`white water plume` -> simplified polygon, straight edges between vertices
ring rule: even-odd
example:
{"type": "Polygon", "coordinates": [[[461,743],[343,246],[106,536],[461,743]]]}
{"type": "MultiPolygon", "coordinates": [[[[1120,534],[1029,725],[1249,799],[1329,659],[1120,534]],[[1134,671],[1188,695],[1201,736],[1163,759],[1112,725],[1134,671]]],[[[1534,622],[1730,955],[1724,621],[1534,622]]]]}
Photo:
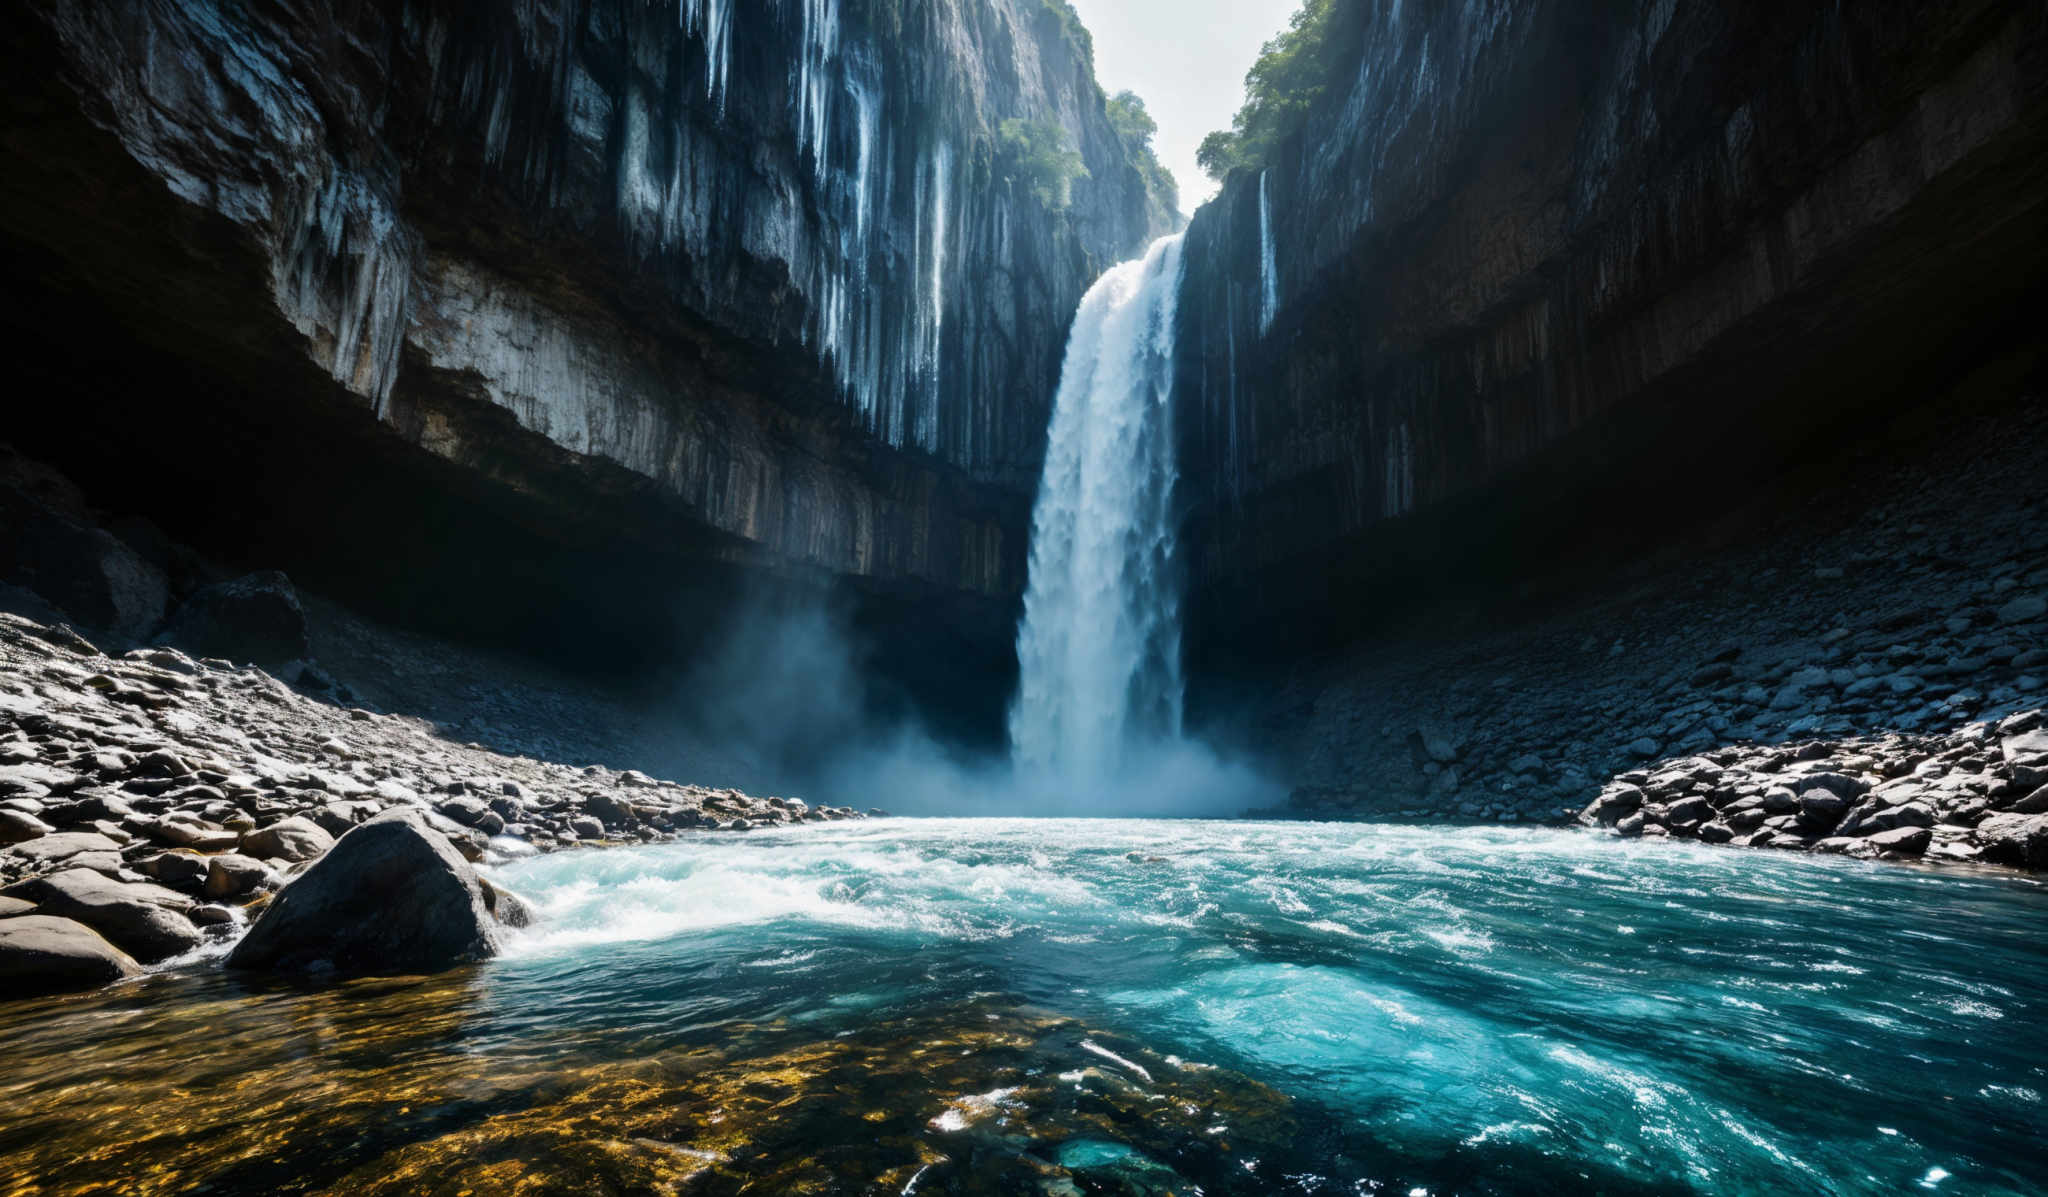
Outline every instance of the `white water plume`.
{"type": "Polygon", "coordinates": [[[1135,740],[1165,743],[1179,738],[1182,713],[1179,580],[1170,500],[1175,480],[1170,399],[1176,305],[1181,275],[1181,239],[1173,236],[1155,243],[1143,259],[1118,266],[1103,276],[1084,298],[1073,325],[1052,419],[1045,467],[1035,513],[1025,614],[1019,632],[1020,690],[1009,720],[1013,753],[1019,768],[1084,783],[1104,781],[1124,768],[1126,747],[1135,740]]]}

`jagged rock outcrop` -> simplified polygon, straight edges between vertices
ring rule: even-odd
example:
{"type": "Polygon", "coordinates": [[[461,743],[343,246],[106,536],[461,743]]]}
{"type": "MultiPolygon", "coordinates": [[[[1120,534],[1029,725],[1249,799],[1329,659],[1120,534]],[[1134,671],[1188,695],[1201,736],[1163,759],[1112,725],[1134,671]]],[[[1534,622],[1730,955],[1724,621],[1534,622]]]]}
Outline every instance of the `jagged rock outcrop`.
{"type": "MultiPolygon", "coordinates": [[[[547,576],[617,574],[568,600],[540,589],[520,601],[595,605],[661,572],[635,563],[680,556],[670,575],[702,575],[710,562],[858,580],[877,590],[1007,606],[1021,588],[1025,527],[1066,325],[1086,284],[1159,231],[1160,207],[1108,117],[1084,39],[1044,0],[553,0],[517,5],[448,0],[348,6],[321,0],[121,4],[32,0],[4,57],[15,87],[0,129],[0,241],[17,284],[5,301],[39,399],[10,435],[103,491],[223,539],[301,547],[260,562],[302,572],[327,537],[393,575],[406,557],[473,558],[477,602],[510,584],[496,573],[512,552],[426,503],[455,503],[470,523],[533,529],[576,552],[615,547],[622,562],[550,562],[547,576]],[[1035,197],[1004,136],[1010,120],[1059,127],[1086,165],[1065,206],[1035,197]]],[[[404,583],[352,560],[334,572],[391,595],[404,583]]]]}
{"type": "Polygon", "coordinates": [[[1780,468],[1824,436],[1926,395],[2014,349],[2035,353],[2048,195],[2039,149],[2048,133],[2048,14],[2031,5],[1638,0],[1594,6],[1566,0],[1415,0],[1361,5],[1360,50],[1263,174],[1235,176],[1188,232],[1178,399],[1198,642],[1257,656],[1276,641],[1351,628],[1378,586],[1406,586],[1495,557],[1525,567],[1557,545],[1639,534],[1673,512],[1712,510],[1759,471],[1780,468]]]}

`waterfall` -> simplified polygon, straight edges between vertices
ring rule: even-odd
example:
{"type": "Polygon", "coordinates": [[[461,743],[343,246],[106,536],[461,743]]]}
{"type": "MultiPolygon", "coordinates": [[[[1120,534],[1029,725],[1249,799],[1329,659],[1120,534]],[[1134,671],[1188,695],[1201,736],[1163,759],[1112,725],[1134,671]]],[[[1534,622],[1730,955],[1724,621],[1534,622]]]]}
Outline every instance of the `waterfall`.
{"type": "Polygon", "coordinates": [[[1260,330],[1262,334],[1270,330],[1278,309],[1278,276],[1267,175],[1262,170],[1259,185],[1259,205],[1261,252],[1261,289],[1260,330]]]}
{"type": "Polygon", "coordinates": [[[1181,239],[1160,239],[1142,260],[1119,265],[1096,282],[1079,307],[1069,338],[1034,519],[1029,580],[1018,640],[1021,682],[1009,729],[1017,765],[1072,780],[1105,779],[1119,767],[1127,743],[1142,736],[1177,739],[1181,721],[1179,594],[1171,495],[1175,481],[1170,400],[1175,314],[1181,274],[1181,239]]]}

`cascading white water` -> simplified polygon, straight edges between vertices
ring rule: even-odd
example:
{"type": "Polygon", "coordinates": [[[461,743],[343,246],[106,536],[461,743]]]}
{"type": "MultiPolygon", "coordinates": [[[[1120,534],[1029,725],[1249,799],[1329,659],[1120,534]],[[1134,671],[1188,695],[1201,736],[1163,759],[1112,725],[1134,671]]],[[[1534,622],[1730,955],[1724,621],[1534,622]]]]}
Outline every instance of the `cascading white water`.
{"type": "Polygon", "coordinates": [[[1134,737],[1178,738],[1181,720],[1179,585],[1170,504],[1174,478],[1170,398],[1175,316],[1181,273],[1181,238],[1160,239],[1143,259],[1117,266],[1096,282],[1079,307],[1068,343],[1034,520],[1029,579],[1018,645],[1022,681],[1009,726],[1014,757],[1020,768],[1084,782],[1112,775],[1134,737]]]}
{"type": "Polygon", "coordinates": [[[1278,275],[1267,174],[1261,171],[1259,186],[1259,207],[1261,250],[1261,289],[1260,330],[1262,334],[1270,330],[1278,310],[1278,275]]]}

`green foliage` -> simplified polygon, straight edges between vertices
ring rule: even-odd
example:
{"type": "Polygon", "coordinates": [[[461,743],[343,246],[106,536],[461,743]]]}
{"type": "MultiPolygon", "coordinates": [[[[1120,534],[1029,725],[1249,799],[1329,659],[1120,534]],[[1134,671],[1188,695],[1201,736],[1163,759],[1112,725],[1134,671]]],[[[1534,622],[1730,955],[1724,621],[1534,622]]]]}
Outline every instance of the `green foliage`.
{"type": "Polygon", "coordinates": [[[1170,224],[1178,215],[1179,201],[1177,181],[1159,160],[1152,143],[1157,130],[1157,123],[1150,115],[1142,99],[1134,92],[1126,90],[1109,99],[1106,108],[1111,125],[1124,145],[1128,156],[1143,177],[1149,195],[1162,209],[1162,219],[1170,224]]]}
{"type": "Polygon", "coordinates": [[[1088,177],[1089,173],[1079,152],[1072,147],[1065,129],[1056,123],[1013,119],[1004,120],[999,131],[996,167],[997,176],[1032,195],[1043,206],[1056,210],[1065,209],[1071,203],[1071,187],[1075,179],[1088,177]]]}
{"type": "Polygon", "coordinates": [[[1082,59],[1092,70],[1094,65],[1092,36],[1078,14],[1066,0],[1042,0],[1044,5],[1058,20],[1067,38],[1078,47],[1082,59]]]}
{"type": "Polygon", "coordinates": [[[1359,5],[1353,0],[1306,0],[1291,19],[1289,28],[1264,45],[1260,56],[1246,76],[1246,100],[1235,116],[1232,129],[1213,132],[1199,146],[1196,160],[1205,172],[1220,181],[1234,170],[1263,168],[1278,145],[1298,130],[1342,64],[1345,48],[1356,44],[1359,5]]]}

